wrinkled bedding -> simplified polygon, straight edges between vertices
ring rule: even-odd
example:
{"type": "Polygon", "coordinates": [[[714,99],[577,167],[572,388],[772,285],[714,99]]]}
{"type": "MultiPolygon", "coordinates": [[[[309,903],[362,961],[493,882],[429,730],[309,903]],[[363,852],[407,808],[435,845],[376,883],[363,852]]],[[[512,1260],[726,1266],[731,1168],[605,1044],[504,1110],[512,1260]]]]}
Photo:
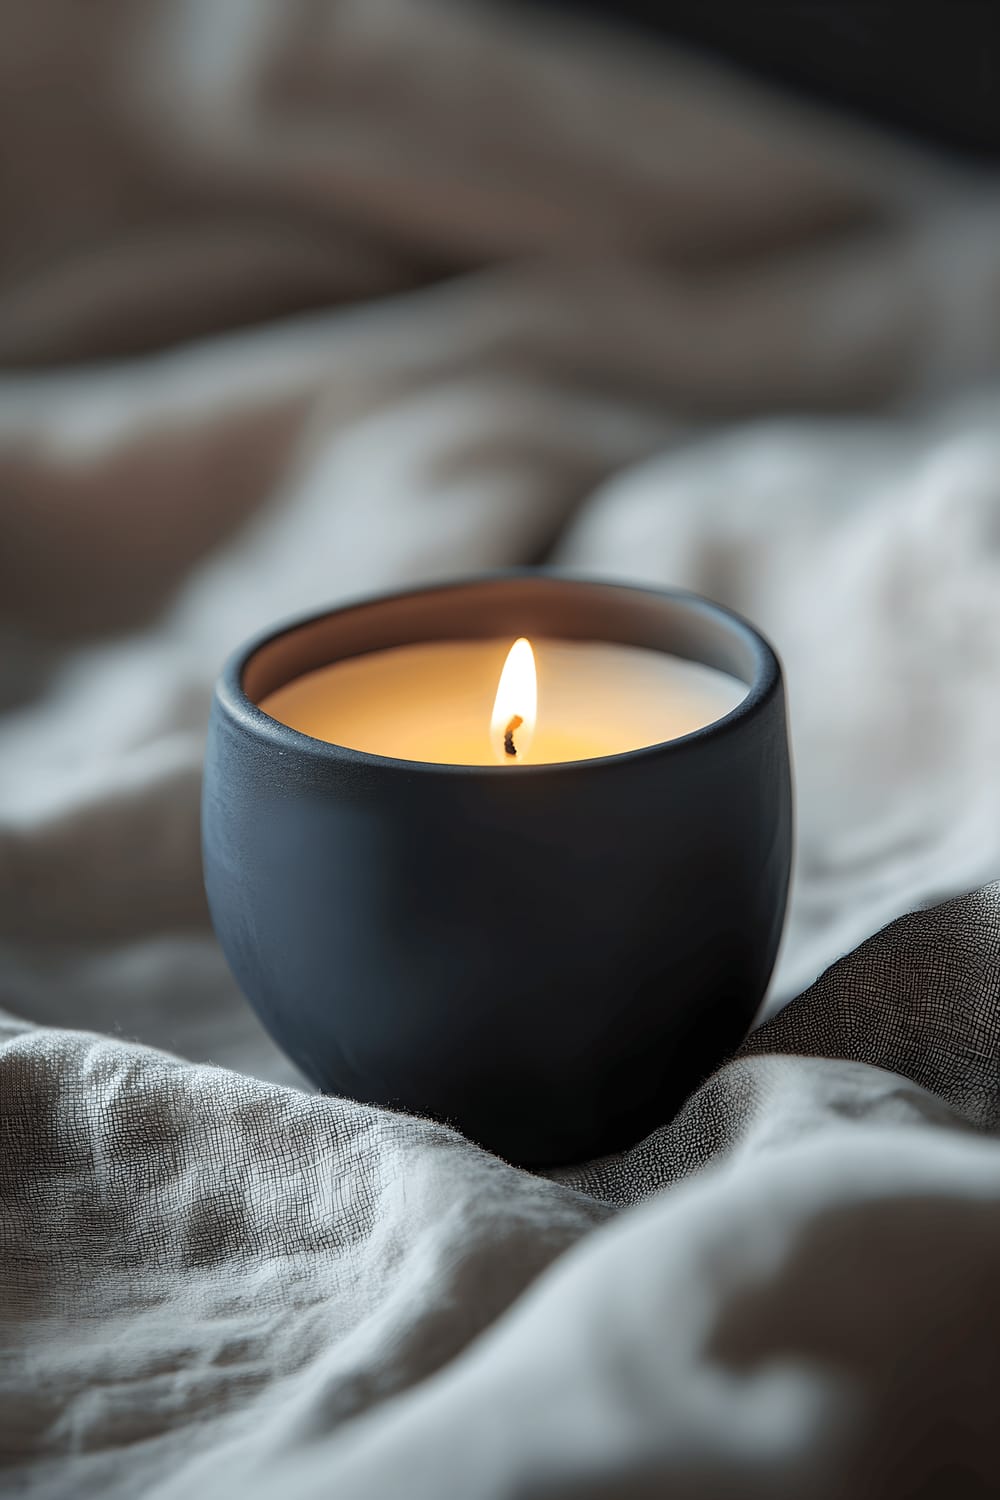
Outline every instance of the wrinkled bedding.
{"type": "Polygon", "coordinates": [[[966,1495],[1000,1489],[993,1411],[1000,1311],[1000,725],[1000,220],[996,184],[651,45],[439,0],[251,6],[64,1],[7,17],[0,80],[15,151],[0,168],[0,1379],[0,1491],[42,1496],[639,1496],[966,1495]],[[238,996],[207,923],[197,843],[200,768],[210,685],[226,652],[263,623],[377,588],[541,560],[579,572],[688,586],[743,611],[772,635],[787,667],[798,800],[797,858],[787,933],[762,1025],[673,1120],[625,1154],[543,1177],[512,1169],[439,1125],[310,1094],[238,996]]]}

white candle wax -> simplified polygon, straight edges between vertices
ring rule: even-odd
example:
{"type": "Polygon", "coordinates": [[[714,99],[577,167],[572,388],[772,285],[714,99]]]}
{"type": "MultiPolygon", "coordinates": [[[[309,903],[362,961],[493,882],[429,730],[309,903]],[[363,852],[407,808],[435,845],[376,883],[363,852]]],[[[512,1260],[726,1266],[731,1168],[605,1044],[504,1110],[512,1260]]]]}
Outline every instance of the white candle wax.
{"type": "MultiPolygon", "coordinates": [[[[421,643],[377,651],[335,663],[299,677],[262,699],[260,708],[279,721],[313,737],[358,750],[403,760],[466,765],[502,764],[490,727],[498,683],[512,639],[421,643]]],[[[747,694],[746,684],[720,671],[654,650],[609,643],[536,638],[532,641],[537,669],[537,718],[527,751],[509,764],[547,764],[612,755],[679,737],[727,715],[747,694]]]]}

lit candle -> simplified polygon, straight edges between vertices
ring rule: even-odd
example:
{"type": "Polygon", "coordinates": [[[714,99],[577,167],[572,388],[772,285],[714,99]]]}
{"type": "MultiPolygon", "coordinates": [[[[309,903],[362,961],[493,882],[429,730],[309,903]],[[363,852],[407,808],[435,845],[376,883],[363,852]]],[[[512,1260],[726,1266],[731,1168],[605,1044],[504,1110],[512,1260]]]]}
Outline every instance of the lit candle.
{"type": "Polygon", "coordinates": [[[652,649],[608,643],[542,638],[507,640],[425,642],[375,651],[340,661],[298,677],[262,699],[259,706],[275,719],[317,739],[390,758],[456,765],[540,765],[604,757],[677,738],[724,717],[747,695],[746,683],[713,668],[652,649]]]}
{"type": "Polygon", "coordinates": [[[764,994],[779,939],[790,864],[792,812],[781,668],[769,644],[747,622],[696,596],[524,571],[448,583],[358,602],[271,629],[233,653],[217,684],[208,736],[202,814],[206,890],[214,923],[234,972],[265,1026],[317,1088],[441,1120],[512,1161],[543,1168],[621,1150],[670,1118],[693,1087],[738,1046],[764,994]]]}

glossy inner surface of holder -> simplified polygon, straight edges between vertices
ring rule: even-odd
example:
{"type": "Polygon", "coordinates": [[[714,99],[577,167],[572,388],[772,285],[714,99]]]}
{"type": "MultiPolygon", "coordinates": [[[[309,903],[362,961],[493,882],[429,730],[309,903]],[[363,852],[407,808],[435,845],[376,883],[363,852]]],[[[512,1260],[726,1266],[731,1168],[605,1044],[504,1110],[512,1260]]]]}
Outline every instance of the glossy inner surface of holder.
{"type": "Polygon", "coordinates": [[[250,651],[241,672],[242,691],[255,704],[299,676],[341,660],[402,645],[424,642],[525,636],[624,644],[664,652],[723,671],[752,688],[763,671],[767,649],[748,626],[698,597],[534,574],[475,580],[378,599],[319,616],[275,634],[250,651]]]}

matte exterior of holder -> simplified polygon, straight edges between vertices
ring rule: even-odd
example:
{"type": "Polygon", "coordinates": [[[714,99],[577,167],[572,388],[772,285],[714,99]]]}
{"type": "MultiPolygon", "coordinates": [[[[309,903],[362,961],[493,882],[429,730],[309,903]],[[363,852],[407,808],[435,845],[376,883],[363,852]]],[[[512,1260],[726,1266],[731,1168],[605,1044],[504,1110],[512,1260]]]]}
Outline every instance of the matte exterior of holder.
{"type": "Polygon", "coordinates": [[[493,576],[339,610],[261,638],[234,655],[220,678],[211,718],[203,801],[204,873],[213,920],[231,967],[266,1027],[310,1080],[324,1090],[445,1120],[501,1156],[530,1167],[568,1163],[625,1147],[671,1117],[684,1098],[742,1039],[764,995],[783,923],[791,854],[792,806],[782,675],[770,646],[743,621],[697,597],[530,573],[493,576]],[[599,760],[534,767],[454,767],[389,760],[314,740],[266,716],[254,703],[280,683],[338,657],[409,640],[510,634],[617,640],[664,649],[730,671],[749,683],[748,697],[728,717],[677,741],[599,760]]]}

